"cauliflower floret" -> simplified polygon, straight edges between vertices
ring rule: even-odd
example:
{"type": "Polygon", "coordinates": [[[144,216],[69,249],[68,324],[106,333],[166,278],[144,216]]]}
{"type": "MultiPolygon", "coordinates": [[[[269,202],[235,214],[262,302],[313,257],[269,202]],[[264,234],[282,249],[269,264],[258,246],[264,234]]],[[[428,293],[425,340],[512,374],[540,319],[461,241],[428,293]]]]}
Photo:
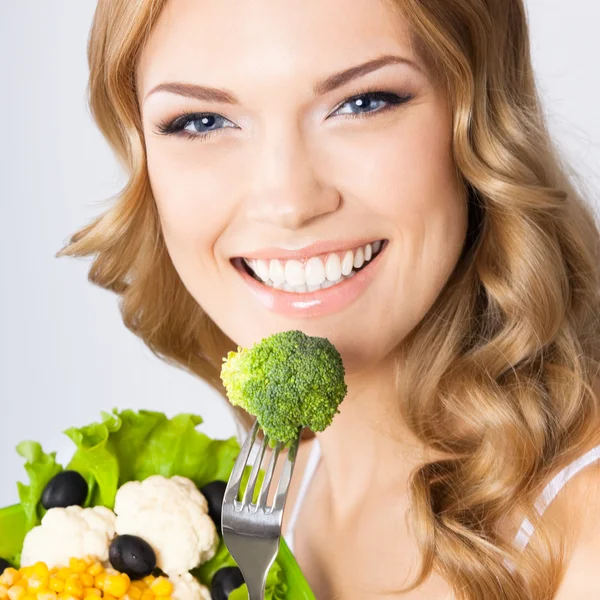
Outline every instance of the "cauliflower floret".
{"type": "Polygon", "coordinates": [[[209,589],[203,585],[193,576],[189,573],[185,573],[180,575],[174,576],[171,579],[174,589],[171,595],[173,600],[211,600],[211,595],[209,589]]]}
{"type": "Polygon", "coordinates": [[[71,506],[64,508],[51,508],[43,517],[40,525],[30,530],[26,535],[23,546],[21,560],[21,566],[27,566],[34,565],[37,561],[45,562],[50,568],[67,566],[71,557],[95,556],[101,561],[107,561],[110,544],[115,534],[115,514],[110,510],[104,507],[83,508],[79,506],[71,506]]]}
{"type": "Polygon", "coordinates": [[[156,554],[157,566],[170,576],[182,574],[196,567],[210,559],[215,555],[219,542],[218,532],[208,513],[208,504],[206,499],[191,480],[178,476],[167,478],[160,475],[153,475],[141,482],[134,481],[126,483],[118,490],[115,501],[116,530],[119,535],[127,534],[139,536],[148,542],[156,554]]]}

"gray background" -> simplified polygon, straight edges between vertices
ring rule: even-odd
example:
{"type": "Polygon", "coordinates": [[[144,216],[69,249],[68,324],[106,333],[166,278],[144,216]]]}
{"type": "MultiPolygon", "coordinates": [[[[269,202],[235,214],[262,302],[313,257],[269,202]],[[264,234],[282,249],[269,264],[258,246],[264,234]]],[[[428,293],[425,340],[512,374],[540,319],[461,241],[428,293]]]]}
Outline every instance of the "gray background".
{"type": "MultiPolygon", "coordinates": [[[[226,404],[203,382],[158,360],[121,323],[116,296],[87,283],[88,261],[53,257],[68,236],[101,211],[107,198],[119,191],[125,179],[90,117],[84,97],[87,79],[86,42],[95,4],[94,0],[0,0],[0,282],[0,507],[18,501],[15,482],[24,476],[22,461],[13,448],[21,439],[37,439],[66,462],[72,450],[71,442],[59,432],[67,427],[95,421],[101,411],[114,406],[162,410],[171,415],[182,411],[197,412],[205,418],[203,429],[215,438],[235,435],[236,428],[226,404]]],[[[534,61],[551,127],[600,213],[600,118],[599,114],[600,78],[598,67],[600,4],[595,0],[529,0],[534,61]]]]}

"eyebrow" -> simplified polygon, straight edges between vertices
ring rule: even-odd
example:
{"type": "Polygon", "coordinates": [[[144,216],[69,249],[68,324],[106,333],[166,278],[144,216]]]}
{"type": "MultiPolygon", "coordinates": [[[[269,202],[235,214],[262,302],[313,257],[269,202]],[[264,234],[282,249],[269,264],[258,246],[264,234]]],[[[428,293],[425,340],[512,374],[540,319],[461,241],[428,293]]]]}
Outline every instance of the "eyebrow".
{"type": "MultiPolygon", "coordinates": [[[[419,70],[417,64],[406,58],[394,55],[384,55],[331,75],[323,80],[316,83],[313,87],[314,94],[318,96],[332,91],[356,79],[390,64],[405,64],[419,70]]],[[[161,91],[167,92],[200,100],[230,104],[240,104],[236,96],[228,90],[188,83],[172,82],[164,82],[156,86],[146,95],[145,100],[152,94],[161,91]]]]}

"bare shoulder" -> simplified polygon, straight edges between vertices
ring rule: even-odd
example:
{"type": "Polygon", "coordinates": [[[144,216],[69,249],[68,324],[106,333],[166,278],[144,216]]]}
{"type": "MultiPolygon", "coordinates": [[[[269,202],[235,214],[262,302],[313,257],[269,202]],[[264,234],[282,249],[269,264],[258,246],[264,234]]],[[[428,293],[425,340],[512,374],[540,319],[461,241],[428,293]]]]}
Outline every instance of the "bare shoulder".
{"type": "MultiPolygon", "coordinates": [[[[565,574],[554,600],[566,600],[576,598],[600,598],[600,517],[600,461],[596,461],[584,468],[567,483],[564,494],[559,494],[556,506],[553,510],[553,515],[560,525],[561,529],[573,536],[567,559],[565,574]]],[[[593,389],[600,402],[600,379],[597,379],[593,389]]]]}

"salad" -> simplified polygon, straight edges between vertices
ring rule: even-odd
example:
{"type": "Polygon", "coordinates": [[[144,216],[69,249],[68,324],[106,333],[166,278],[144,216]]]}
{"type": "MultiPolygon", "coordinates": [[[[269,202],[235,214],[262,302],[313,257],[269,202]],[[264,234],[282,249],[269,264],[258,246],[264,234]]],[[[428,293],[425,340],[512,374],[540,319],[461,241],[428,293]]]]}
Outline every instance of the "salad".
{"type": "MultiPolygon", "coordinates": [[[[56,453],[46,453],[38,442],[22,442],[16,449],[26,460],[25,467],[29,481],[18,485],[20,503],[0,510],[0,600],[232,600],[246,600],[248,593],[239,569],[224,544],[220,529],[220,513],[224,490],[240,447],[235,437],[224,440],[213,439],[195,429],[203,421],[199,415],[181,414],[171,418],[157,412],[114,409],[112,413],[102,413],[102,421],[64,432],[75,443],[75,451],[69,463],[64,467],[56,462],[56,453]]],[[[315,600],[313,595],[285,541],[281,539],[279,553],[267,576],[265,599],[270,600],[315,600]]]]}

